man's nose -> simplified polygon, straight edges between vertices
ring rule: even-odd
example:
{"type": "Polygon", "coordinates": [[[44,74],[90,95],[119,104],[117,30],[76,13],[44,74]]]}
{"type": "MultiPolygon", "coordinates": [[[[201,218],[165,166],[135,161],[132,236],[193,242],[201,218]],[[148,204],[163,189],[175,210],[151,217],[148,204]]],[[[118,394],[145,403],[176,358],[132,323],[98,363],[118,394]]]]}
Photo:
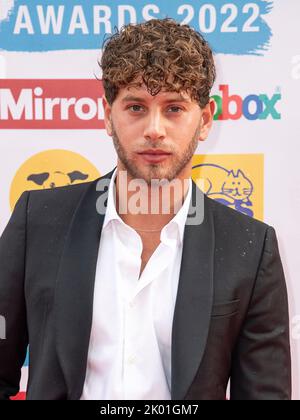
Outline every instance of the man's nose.
{"type": "Polygon", "coordinates": [[[154,112],[149,112],[149,113],[145,122],[144,137],[148,140],[161,140],[165,138],[166,136],[165,123],[163,115],[158,111],[152,111],[154,112]]]}

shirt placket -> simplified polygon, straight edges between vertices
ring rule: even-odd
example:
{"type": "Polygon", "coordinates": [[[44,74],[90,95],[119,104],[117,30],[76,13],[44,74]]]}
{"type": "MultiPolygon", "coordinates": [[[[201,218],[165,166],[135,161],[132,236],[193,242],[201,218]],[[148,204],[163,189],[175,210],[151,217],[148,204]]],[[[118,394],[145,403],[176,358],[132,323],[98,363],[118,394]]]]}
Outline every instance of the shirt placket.
{"type": "MultiPolygon", "coordinates": [[[[134,376],[136,356],[136,350],[134,333],[135,329],[135,318],[137,315],[133,313],[135,304],[135,292],[138,282],[139,271],[140,265],[139,266],[140,256],[142,251],[141,246],[141,242],[138,236],[133,232],[128,230],[126,233],[128,239],[126,243],[122,242],[122,246],[126,249],[121,253],[123,256],[119,266],[120,270],[118,275],[119,279],[119,284],[122,291],[122,367],[123,399],[130,399],[132,385],[134,382],[134,376]]],[[[122,239],[124,239],[125,233],[125,229],[122,233],[122,239]]],[[[123,225],[121,228],[125,228],[123,225]]]]}

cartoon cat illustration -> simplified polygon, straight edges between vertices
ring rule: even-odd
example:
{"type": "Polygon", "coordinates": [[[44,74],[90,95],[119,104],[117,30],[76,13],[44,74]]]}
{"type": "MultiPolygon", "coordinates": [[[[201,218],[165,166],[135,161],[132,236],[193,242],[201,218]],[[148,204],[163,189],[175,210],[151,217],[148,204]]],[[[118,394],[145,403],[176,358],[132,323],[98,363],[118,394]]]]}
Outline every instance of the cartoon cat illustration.
{"type": "Polygon", "coordinates": [[[201,164],[193,166],[193,169],[200,169],[200,177],[204,182],[204,193],[211,198],[221,203],[231,207],[240,212],[252,217],[254,214],[251,208],[253,205],[250,199],[254,189],[251,180],[245,175],[241,169],[239,169],[235,172],[215,164],[201,164]]]}

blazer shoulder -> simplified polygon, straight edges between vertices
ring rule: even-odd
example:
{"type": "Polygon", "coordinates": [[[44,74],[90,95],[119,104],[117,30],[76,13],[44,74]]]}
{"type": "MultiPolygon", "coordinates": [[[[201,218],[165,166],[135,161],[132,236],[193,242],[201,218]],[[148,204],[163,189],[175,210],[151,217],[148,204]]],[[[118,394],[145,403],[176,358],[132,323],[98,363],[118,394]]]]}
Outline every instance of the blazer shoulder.
{"type": "Polygon", "coordinates": [[[218,252],[218,261],[221,261],[221,256],[224,252],[223,260],[232,261],[235,266],[239,270],[248,268],[252,271],[254,276],[265,252],[274,253],[278,247],[276,234],[274,228],[265,223],[243,214],[209,198],[206,198],[207,210],[211,212],[213,221],[215,241],[215,247],[218,252]]]}
{"type": "Polygon", "coordinates": [[[92,181],[68,186],[58,187],[52,189],[36,190],[32,190],[28,191],[27,218],[28,222],[32,225],[48,224],[65,223],[72,215],[84,194],[88,189],[95,181],[92,181]]]}
{"type": "Polygon", "coordinates": [[[212,211],[215,223],[217,227],[223,227],[223,229],[227,227],[234,231],[238,231],[240,235],[244,232],[252,232],[260,233],[263,235],[265,235],[268,229],[271,228],[268,224],[251,217],[231,208],[224,205],[206,196],[205,195],[206,206],[212,211]]]}
{"type": "Polygon", "coordinates": [[[88,182],[85,182],[73,185],[58,187],[51,189],[32,190],[28,190],[29,198],[29,206],[34,205],[40,206],[40,205],[45,203],[62,205],[68,205],[68,203],[75,201],[96,181],[92,181],[88,182]]]}
{"type": "Polygon", "coordinates": [[[41,219],[45,223],[60,221],[65,221],[69,219],[86,193],[92,189],[97,190],[97,185],[99,181],[105,179],[109,181],[113,173],[114,169],[112,171],[95,180],[67,186],[57,187],[52,189],[36,190],[28,191],[28,200],[27,213],[30,221],[34,223],[39,222],[41,219]]]}

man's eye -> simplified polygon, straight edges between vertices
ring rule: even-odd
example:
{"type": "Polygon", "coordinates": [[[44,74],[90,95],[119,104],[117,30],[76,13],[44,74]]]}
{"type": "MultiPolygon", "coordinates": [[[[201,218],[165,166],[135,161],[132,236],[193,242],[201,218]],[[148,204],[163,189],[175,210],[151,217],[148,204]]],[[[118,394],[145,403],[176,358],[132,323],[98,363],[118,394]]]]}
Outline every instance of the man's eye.
{"type": "Polygon", "coordinates": [[[183,110],[179,107],[177,106],[172,106],[168,108],[168,112],[174,113],[178,113],[183,110]]]}
{"type": "Polygon", "coordinates": [[[140,105],[132,105],[127,108],[134,112],[138,112],[143,111],[143,107],[140,105]]]}

